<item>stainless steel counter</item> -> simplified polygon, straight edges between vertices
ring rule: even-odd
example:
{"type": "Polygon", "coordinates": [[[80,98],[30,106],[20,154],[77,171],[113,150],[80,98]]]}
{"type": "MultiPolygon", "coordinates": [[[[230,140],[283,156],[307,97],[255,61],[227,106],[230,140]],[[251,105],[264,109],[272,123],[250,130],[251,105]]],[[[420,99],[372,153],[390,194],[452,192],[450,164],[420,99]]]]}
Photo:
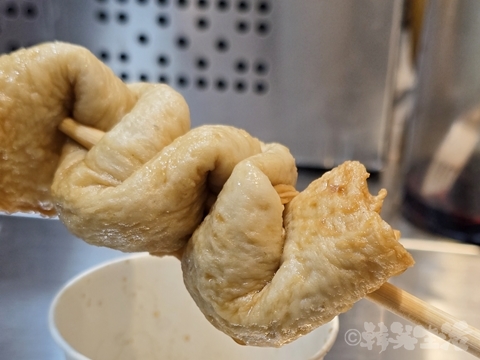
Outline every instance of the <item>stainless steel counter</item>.
{"type": "Polygon", "coordinates": [[[69,234],[62,224],[56,220],[9,216],[0,216],[0,359],[35,360],[51,360],[64,359],[63,355],[50,336],[47,323],[47,315],[50,303],[56,293],[65,282],[82,271],[103,261],[124,255],[117,251],[90,246],[69,234]]]}
{"type": "MultiPolygon", "coordinates": [[[[475,359],[475,357],[432,335],[427,336],[425,331],[411,323],[364,299],[354,305],[352,309],[339,317],[340,323],[338,338],[326,360],[362,360],[367,359],[410,360],[431,359],[440,360],[475,359]],[[382,322],[385,326],[383,334],[380,330],[382,322]]],[[[415,266],[396,278],[390,279],[392,283],[418,297],[475,327],[480,328],[480,289],[477,277],[480,269],[480,249],[467,245],[417,240],[404,240],[406,247],[423,250],[410,250],[416,262],[415,266]]]]}
{"type": "MultiPolygon", "coordinates": [[[[80,272],[103,261],[125,255],[116,251],[90,246],[69,234],[60,222],[56,220],[0,215],[0,359],[31,360],[58,360],[64,357],[51,338],[47,326],[47,314],[49,305],[55,294],[64,283],[80,272]]],[[[480,272],[480,261],[479,248],[471,246],[448,243],[443,247],[436,241],[414,241],[406,244],[410,247],[427,248],[423,250],[411,250],[417,265],[392,281],[411,293],[473,325],[480,328],[480,289],[477,277],[480,272]]],[[[326,359],[403,359],[407,356],[411,359],[473,359],[471,355],[450,349],[425,349],[421,342],[426,339],[417,335],[413,351],[402,348],[394,349],[399,343],[397,336],[405,335],[411,324],[389,313],[366,300],[361,300],[348,312],[340,316],[340,330],[336,343],[326,359]],[[368,344],[362,336],[363,331],[368,339],[369,322],[377,327],[369,333],[378,332],[381,321],[388,329],[387,338],[392,340],[384,352],[380,352],[381,346],[374,344],[368,350],[368,344]],[[348,344],[345,338],[351,336],[348,341],[354,341],[356,335],[361,337],[357,344],[348,344]],[[399,330],[399,323],[403,330],[399,330]]],[[[318,172],[306,172],[300,178],[299,189],[318,176],[318,172]]],[[[410,235],[416,232],[411,229],[406,233],[410,235]]],[[[400,218],[396,222],[403,223],[400,218]]]]}

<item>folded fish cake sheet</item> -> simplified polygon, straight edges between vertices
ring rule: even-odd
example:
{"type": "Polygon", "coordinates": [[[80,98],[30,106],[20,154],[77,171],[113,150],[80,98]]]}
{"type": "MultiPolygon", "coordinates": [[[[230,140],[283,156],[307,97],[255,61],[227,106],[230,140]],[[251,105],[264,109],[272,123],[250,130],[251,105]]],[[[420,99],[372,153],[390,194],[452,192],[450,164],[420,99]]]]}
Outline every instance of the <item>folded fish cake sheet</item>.
{"type": "Polygon", "coordinates": [[[399,274],[414,263],[411,256],[398,241],[398,234],[379,215],[385,191],[376,196],[369,194],[366,180],[369,174],[359,162],[347,162],[339,166],[312,183],[283,208],[271,184],[270,169],[262,166],[267,162],[274,170],[281,162],[266,152],[240,162],[225,185],[210,213],[196,231],[188,244],[182,260],[186,286],[199,306],[214,325],[241,343],[259,346],[281,346],[307,333],[351,308],[355,302],[377,289],[392,276],[399,274]],[[265,157],[272,159],[259,166],[257,161],[265,157]]]}

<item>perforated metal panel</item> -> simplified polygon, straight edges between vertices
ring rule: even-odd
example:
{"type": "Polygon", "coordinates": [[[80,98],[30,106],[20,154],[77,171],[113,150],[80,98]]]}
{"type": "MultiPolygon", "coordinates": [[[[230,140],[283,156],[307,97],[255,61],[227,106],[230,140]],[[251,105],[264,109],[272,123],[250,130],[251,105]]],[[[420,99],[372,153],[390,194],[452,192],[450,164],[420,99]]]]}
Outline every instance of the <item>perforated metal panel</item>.
{"type": "MultiPolygon", "coordinates": [[[[14,32],[19,36],[16,43],[8,40],[0,33],[1,45],[5,51],[37,41],[28,38],[42,26],[49,30],[42,33],[41,40],[57,39],[79,44],[88,48],[126,82],[147,81],[168,83],[183,94],[190,106],[193,126],[208,123],[224,123],[243,128],[265,141],[278,141],[288,146],[300,165],[330,167],[347,159],[358,159],[375,171],[382,166],[391,102],[392,76],[401,19],[401,0],[340,0],[332,1],[310,0],[301,1],[285,0],[96,0],[4,1],[0,3],[16,4],[19,12],[26,11],[24,3],[35,4],[38,10],[35,21],[17,17],[19,23],[14,32]],[[35,23],[36,29],[27,28],[35,23]],[[45,24],[40,21],[45,14],[45,24]]],[[[2,22],[8,12],[2,11],[2,22]]]]}
{"type": "Polygon", "coordinates": [[[265,53],[258,50],[267,46],[266,37],[271,30],[270,16],[273,2],[269,0],[256,1],[246,0],[235,1],[229,0],[102,0],[89,0],[85,1],[64,1],[62,5],[62,17],[57,26],[58,38],[80,43],[88,47],[117,73],[124,81],[151,81],[168,83],[181,90],[186,89],[219,92],[232,91],[238,93],[250,92],[257,95],[264,95],[269,90],[268,73],[270,62],[265,53]]]}
{"type": "Polygon", "coordinates": [[[50,0],[26,0],[22,1],[0,0],[0,53],[8,53],[22,47],[27,47],[43,41],[54,39],[55,33],[52,8],[50,0]]]}

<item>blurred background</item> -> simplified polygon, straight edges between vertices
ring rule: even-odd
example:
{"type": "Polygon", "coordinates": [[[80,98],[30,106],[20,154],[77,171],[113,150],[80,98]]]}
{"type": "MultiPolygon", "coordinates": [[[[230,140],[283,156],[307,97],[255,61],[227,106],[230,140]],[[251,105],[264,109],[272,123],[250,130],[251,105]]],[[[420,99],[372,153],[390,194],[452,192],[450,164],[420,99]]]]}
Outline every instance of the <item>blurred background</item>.
{"type": "Polygon", "coordinates": [[[126,82],[148,81],[168,83],[184,95],[191,108],[193,126],[208,123],[224,123],[243,128],[265,141],[279,141],[290,148],[300,166],[330,168],[346,160],[359,159],[373,172],[384,168],[388,145],[402,28],[414,13],[418,18],[416,7],[405,11],[406,3],[401,0],[376,1],[372,0],[311,1],[294,2],[283,0],[32,0],[4,1],[0,2],[0,51],[7,52],[44,41],[59,40],[84,45],[126,82]]]}

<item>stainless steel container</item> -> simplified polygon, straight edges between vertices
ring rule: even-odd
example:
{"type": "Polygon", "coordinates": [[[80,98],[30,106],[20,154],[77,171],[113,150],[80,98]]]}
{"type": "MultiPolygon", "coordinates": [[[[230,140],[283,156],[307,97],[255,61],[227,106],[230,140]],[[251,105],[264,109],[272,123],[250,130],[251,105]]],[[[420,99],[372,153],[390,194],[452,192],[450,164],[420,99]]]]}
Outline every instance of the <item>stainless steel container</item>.
{"type": "Polygon", "coordinates": [[[409,130],[405,188],[404,215],[414,224],[429,231],[463,241],[480,244],[480,33],[480,2],[476,0],[438,0],[429,2],[424,24],[416,93],[416,104],[409,130]]]}
{"type": "Polygon", "coordinates": [[[90,49],[126,81],[157,81],[169,83],[183,94],[190,105],[193,125],[223,123],[243,128],[265,141],[277,141],[289,146],[299,165],[329,168],[348,159],[359,159],[371,170],[381,170],[388,137],[393,78],[399,35],[402,6],[402,0],[311,0],[305,1],[273,0],[51,0],[42,2],[12,1],[6,3],[50,4],[53,8],[56,39],[77,43],[90,49]]]}

